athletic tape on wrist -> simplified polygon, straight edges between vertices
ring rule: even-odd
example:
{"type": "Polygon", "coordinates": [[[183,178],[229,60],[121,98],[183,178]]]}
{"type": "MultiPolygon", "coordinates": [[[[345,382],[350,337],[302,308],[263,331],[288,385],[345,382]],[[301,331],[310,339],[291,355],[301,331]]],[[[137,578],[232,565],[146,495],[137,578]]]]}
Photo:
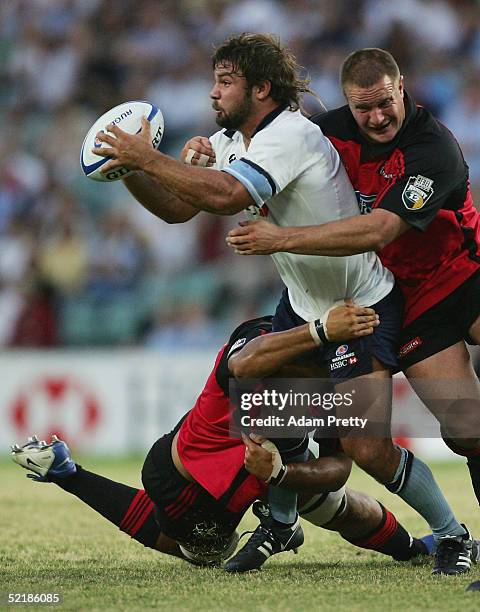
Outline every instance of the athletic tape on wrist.
{"type": "Polygon", "coordinates": [[[185,164],[191,164],[195,152],[193,149],[189,148],[185,159],[185,164]]]}
{"type": "Polygon", "coordinates": [[[284,479],[285,474],[281,472],[283,472],[282,468],[284,469],[285,467],[282,462],[281,456],[279,451],[275,444],[269,440],[265,440],[260,446],[272,454],[272,471],[269,477],[265,482],[273,484],[277,479],[281,475],[280,481],[284,479]]]}
{"type": "Polygon", "coordinates": [[[278,474],[275,478],[271,477],[269,481],[269,484],[273,486],[278,486],[281,484],[285,477],[288,471],[288,466],[282,464],[280,470],[278,474]]]}

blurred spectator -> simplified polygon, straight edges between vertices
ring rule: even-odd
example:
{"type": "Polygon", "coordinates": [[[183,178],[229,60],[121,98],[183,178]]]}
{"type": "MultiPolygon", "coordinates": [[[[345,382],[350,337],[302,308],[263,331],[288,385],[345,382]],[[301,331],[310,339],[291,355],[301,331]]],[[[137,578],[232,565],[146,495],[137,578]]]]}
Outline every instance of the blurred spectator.
{"type": "Polygon", "coordinates": [[[187,304],[171,310],[169,314],[160,313],[154,319],[144,338],[144,347],[160,349],[171,351],[187,349],[205,349],[220,343],[224,341],[213,321],[209,319],[207,309],[202,304],[187,304]]]}
{"type": "Polygon", "coordinates": [[[11,344],[15,331],[16,325],[24,306],[24,298],[20,289],[15,284],[2,282],[0,280],[0,348],[3,348],[11,344]]]}
{"type": "Polygon", "coordinates": [[[440,118],[462,144],[462,151],[470,169],[470,180],[476,184],[480,184],[480,140],[478,136],[480,133],[480,95],[479,84],[480,73],[473,75],[462,90],[460,96],[447,105],[444,112],[440,118]]]}
{"type": "Polygon", "coordinates": [[[83,236],[77,232],[73,224],[69,220],[61,223],[56,232],[39,247],[38,258],[39,273],[41,277],[45,281],[61,294],[67,295],[78,292],[84,286],[87,276],[89,255],[87,242],[83,236]]]}
{"type": "Polygon", "coordinates": [[[19,217],[12,217],[4,233],[0,235],[0,279],[9,284],[16,284],[25,279],[30,268],[33,254],[34,244],[33,237],[24,225],[19,217]]]}
{"type": "Polygon", "coordinates": [[[145,242],[143,238],[132,226],[127,215],[120,211],[113,211],[102,220],[99,233],[93,238],[90,251],[88,293],[98,301],[103,301],[113,299],[120,293],[135,290],[148,265],[149,254],[145,247],[145,242]]]}
{"type": "Polygon", "coordinates": [[[11,347],[22,348],[51,348],[57,346],[58,339],[57,318],[55,300],[55,293],[50,285],[40,280],[37,275],[32,275],[31,284],[26,290],[24,301],[14,325],[12,336],[9,343],[11,347]]]}

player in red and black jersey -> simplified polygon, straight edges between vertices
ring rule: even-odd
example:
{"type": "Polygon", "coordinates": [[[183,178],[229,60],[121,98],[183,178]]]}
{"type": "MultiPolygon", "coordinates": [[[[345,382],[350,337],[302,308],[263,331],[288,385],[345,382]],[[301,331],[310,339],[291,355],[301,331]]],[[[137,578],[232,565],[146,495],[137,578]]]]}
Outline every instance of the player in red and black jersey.
{"type": "MultiPolygon", "coordinates": [[[[279,252],[328,256],[343,256],[373,250],[379,253],[383,263],[394,273],[406,299],[404,326],[399,351],[399,363],[417,393],[441,423],[444,440],[456,453],[467,456],[475,494],[480,501],[480,394],[465,342],[480,344],[480,216],[473,204],[468,181],[468,169],[459,146],[452,134],[425,109],[417,106],[405,90],[403,78],[393,57],[382,49],[363,49],[349,55],[342,66],[341,83],[348,105],[312,118],[339,152],[358,197],[361,212],[366,214],[314,227],[279,228],[262,221],[244,224],[230,233],[229,242],[241,254],[268,254],[279,252]]],[[[362,460],[370,473],[376,454],[372,446],[362,460]]],[[[351,455],[359,454],[352,448],[351,455]]]]}
{"type": "MultiPolygon", "coordinates": [[[[14,448],[12,455],[16,462],[34,472],[34,479],[54,482],[83,501],[145,546],[202,565],[220,562],[234,551],[238,539],[235,529],[247,509],[266,488],[273,471],[273,457],[270,452],[247,439],[248,453],[241,439],[230,437],[228,380],[231,375],[264,377],[270,375],[317,346],[308,325],[284,332],[271,333],[271,316],[244,323],[235,330],[227,344],[221,348],[212,371],[195,405],[171,432],[156,441],[146,458],[142,473],[145,491],[133,488],[92,473],[73,463],[65,443],[56,439],[49,446],[33,438],[22,448],[14,448]]],[[[344,485],[350,472],[351,462],[339,448],[338,440],[323,440],[306,464],[286,464],[284,486],[305,492],[299,505],[302,516],[314,524],[338,531],[348,541],[358,546],[378,551],[402,561],[429,552],[426,543],[412,538],[387,509],[365,494],[345,489],[344,485]]],[[[378,320],[371,309],[343,306],[331,311],[327,320],[329,333],[338,338],[360,337],[371,333],[378,320]]],[[[260,504],[253,506],[262,522],[262,529],[268,529],[269,518],[260,504]]]]}

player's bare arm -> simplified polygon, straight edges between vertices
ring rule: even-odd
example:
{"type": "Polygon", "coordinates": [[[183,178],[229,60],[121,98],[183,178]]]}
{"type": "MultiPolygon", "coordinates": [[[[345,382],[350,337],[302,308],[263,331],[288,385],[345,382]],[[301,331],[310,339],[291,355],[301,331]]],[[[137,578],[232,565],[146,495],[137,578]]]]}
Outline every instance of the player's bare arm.
{"type": "Polygon", "coordinates": [[[183,223],[188,221],[198,214],[200,210],[190,205],[166,190],[159,183],[143,172],[139,171],[132,174],[123,179],[124,184],[136,200],[157,217],[170,224],[183,223]]]}
{"type": "MultiPolygon", "coordinates": [[[[237,378],[263,378],[278,372],[282,368],[300,356],[318,346],[318,340],[312,336],[310,325],[306,324],[295,328],[281,332],[276,332],[255,338],[229,359],[229,370],[237,378]]],[[[354,305],[350,300],[345,305],[336,307],[329,312],[326,321],[326,326],[329,340],[335,342],[370,335],[379,324],[378,317],[373,309],[354,305]]]]}
{"type": "MultiPolygon", "coordinates": [[[[153,214],[168,223],[182,223],[186,222],[198,214],[200,210],[188,204],[163,188],[161,184],[143,172],[139,171],[126,177],[123,181],[127,188],[137,201],[153,214]]],[[[208,138],[197,136],[187,141],[180,154],[180,158],[183,163],[211,167],[215,161],[215,154],[208,138]]]]}
{"type": "Polygon", "coordinates": [[[203,210],[217,214],[232,215],[250,206],[254,203],[250,195],[243,185],[231,175],[209,168],[192,167],[174,159],[154,149],[150,141],[149,125],[147,120],[143,117],[141,131],[137,134],[128,134],[115,125],[110,124],[107,128],[108,133],[98,133],[98,139],[109,146],[91,150],[99,156],[108,156],[112,158],[101,170],[106,173],[113,169],[123,166],[135,171],[142,171],[172,195],[198,210],[203,210]]]}
{"type": "Polygon", "coordinates": [[[299,254],[327,256],[346,256],[371,251],[379,251],[410,228],[410,225],[394,213],[381,209],[375,209],[370,214],[353,217],[316,226],[288,227],[279,227],[263,220],[241,222],[239,227],[230,231],[227,237],[227,243],[238,255],[264,255],[279,252],[287,252],[299,254]]]}
{"type": "MultiPolygon", "coordinates": [[[[327,457],[321,457],[304,462],[288,464],[286,474],[282,481],[281,486],[301,493],[316,493],[328,491],[336,491],[346,483],[350,474],[352,462],[342,451],[327,457]]],[[[245,447],[245,467],[249,473],[266,482],[270,479],[274,466],[275,454],[279,452],[270,442],[251,433],[251,437],[243,436],[245,447]],[[261,446],[266,442],[268,443],[268,447],[261,446]],[[272,448],[272,452],[266,448],[272,448]]]]}

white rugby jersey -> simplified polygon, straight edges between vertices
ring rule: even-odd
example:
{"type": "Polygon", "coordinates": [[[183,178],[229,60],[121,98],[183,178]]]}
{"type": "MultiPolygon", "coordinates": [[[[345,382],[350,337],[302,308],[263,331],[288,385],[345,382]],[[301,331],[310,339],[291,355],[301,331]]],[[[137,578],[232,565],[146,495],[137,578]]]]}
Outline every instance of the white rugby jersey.
{"type": "MultiPolygon", "coordinates": [[[[222,129],[210,138],[216,157],[216,168],[231,174],[244,185],[256,203],[245,212],[250,219],[265,218],[279,226],[317,225],[360,214],[356,196],[337,152],[318,127],[297,111],[276,109],[260,123],[246,150],[241,132],[222,129]]],[[[383,266],[374,252],[343,257],[330,257],[277,253],[272,255],[281,277],[288,289],[291,305],[295,312],[306,321],[318,318],[333,304],[351,296],[358,305],[367,306],[375,304],[390,292],[394,283],[393,275],[383,266]]]]}

